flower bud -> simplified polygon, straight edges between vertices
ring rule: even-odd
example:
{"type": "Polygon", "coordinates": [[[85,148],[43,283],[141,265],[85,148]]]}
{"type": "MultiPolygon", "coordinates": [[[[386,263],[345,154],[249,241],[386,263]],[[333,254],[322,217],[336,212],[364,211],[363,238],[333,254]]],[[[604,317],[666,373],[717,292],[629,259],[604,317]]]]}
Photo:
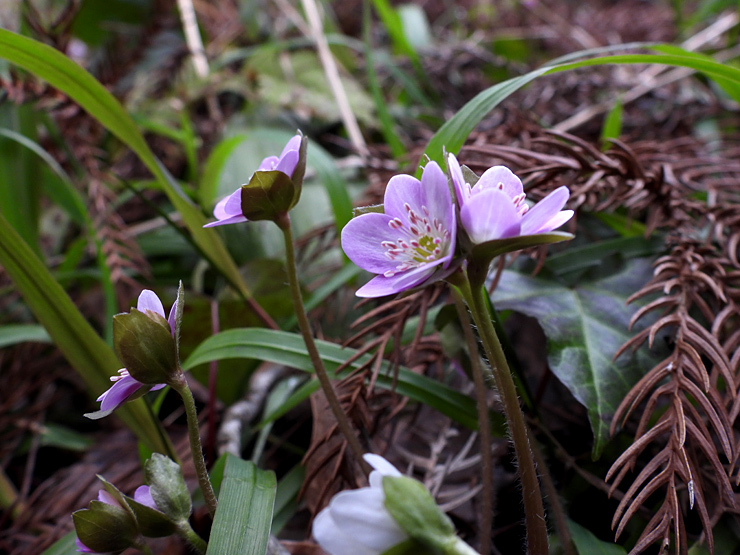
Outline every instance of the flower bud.
{"type": "Polygon", "coordinates": [[[192,508],[192,502],[179,465],[164,455],[154,453],[145,465],[145,477],[149,487],[149,492],[158,510],[178,524],[188,521],[192,508]]]}

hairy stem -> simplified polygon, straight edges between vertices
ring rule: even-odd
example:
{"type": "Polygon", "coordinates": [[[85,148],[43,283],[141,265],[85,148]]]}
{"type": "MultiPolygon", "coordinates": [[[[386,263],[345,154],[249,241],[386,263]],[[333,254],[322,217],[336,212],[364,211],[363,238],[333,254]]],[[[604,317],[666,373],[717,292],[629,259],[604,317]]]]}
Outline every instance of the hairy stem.
{"type": "Polygon", "coordinates": [[[492,440],[487,397],[488,390],[485,384],[485,380],[480,358],[478,354],[478,344],[471,328],[469,315],[459,291],[453,288],[453,295],[456,307],[470,354],[471,365],[475,389],[478,415],[482,474],[481,482],[482,488],[481,494],[480,535],[480,552],[486,555],[491,552],[491,533],[493,517],[493,461],[491,447],[492,440]]]}
{"type": "Polygon", "coordinates": [[[296,314],[297,322],[317,377],[341,432],[345,437],[352,451],[362,468],[367,472],[369,468],[363,458],[364,451],[358,439],[346,414],[342,408],[314,341],[313,335],[303,302],[298,279],[290,216],[286,213],[276,221],[284,236],[286,256],[286,264],[292,303],[296,314]]]}
{"type": "Polygon", "coordinates": [[[205,555],[206,553],[208,544],[199,536],[195,532],[187,522],[185,522],[178,527],[178,534],[189,543],[196,552],[200,555],[205,555]]]}
{"type": "Polygon", "coordinates": [[[199,483],[203,494],[206,505],[212,518],[214,518],[217,506],[217,500],[211,484],[205,462],[201,443],[197,413],[194,399],[184,374],[180,371],[176,378],[173,379],[171,386],[180,394],[185,408],[191,449],[191,453],[199,483]]]}
{"type": "Polygon", "coordinates": [[[527,535],[527,550],[530,555],[548,555],[548,541],[543,502],[526,424],[520,407],[516,388],[504,353],[492,322],[483,286],[485,279],[485,268],[476,268],[471,264],[467,273],[460,272],[459,286],[462,294],[471,311],[492,370],[492,376],[502,401],[509,431],[515,450],[522,487],[527,535]]]}

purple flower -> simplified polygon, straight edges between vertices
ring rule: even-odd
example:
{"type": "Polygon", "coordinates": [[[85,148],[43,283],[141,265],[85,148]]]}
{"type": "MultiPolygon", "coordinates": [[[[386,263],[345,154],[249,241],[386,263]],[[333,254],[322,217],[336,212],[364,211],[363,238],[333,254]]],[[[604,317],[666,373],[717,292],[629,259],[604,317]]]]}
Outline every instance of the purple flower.
{"type": "Polygon", "coordinates": [[[433,278],[435,273],[450,266],[454,253],[456,233],[455,209],[444,173],[435,162],[429,162],[423,170],[421,181],[409,175],[398,175],[391,178],[387,186],[384,198],[384,213],[366,213],[351,220],[343,229],[341,235],[342,247],[349,258],[358,266],[372,273],[379,274],[356,292],[359,297],[378,297],[397,293],[419,285],[433,278]]]}
{"type": "MultiPolygon", "coordinates": [[[[109,378],[114,384],[96,400],[101,403],[99,411],[85,415],[94,418],[100,418],[109,414],[135,395],[139,396],[149,391],[155,391],[163,388],[166,384],[144,384],[131,377],[127,369],[123,368],[118,371],[119,375],[109,378]]],[[[173,305],[167,318],[161,301],[153,291],[144,289],[139,296],[136,309],[141,312],[155,314],[167,319],[173,338],[175,334],[175,320],[177,309],[177,300],[173,305]]]]}
{"type": "MultiPolygon", "coordinates": [[[[114,496],[104,489],[99,489],[97,500],[103,503],[117,507],[122,508],[114,496]]],[[[92,549],[88,547],[77,537],[75,541],[78,552],[87,553],[102,553],[92,549]]]]}
{"type": "MultiPolygon", "coordinates": [[[[299,133],[287,143],[279,157],[269,156],[262,161],[257,171],[279,171],[292,178],[300,159],[300,150],[303,137],[299,133]]],[[[214,217],[218,220],[207,224],[202,227],[212,227],[249,221],[242,212],[242,187],[239,187],[235,192],[219,201],[214,208],[214,217]]]]}
{"type": "Polygon", "coordinates": [[[495,166],[485,171],[473,188],[465,179],[461,168],[454,154],[448,154],[448,167],[454,187],[460,212],[461,223],[473,243],[478,244],[493,240],[551,232],[565,223],[573,216],[573,210],[561,210],[569,197],[569,189],[563,186],[555,190],[542,200],[530,208],[527,204],[521,180],[505,166],[495,166]]]}

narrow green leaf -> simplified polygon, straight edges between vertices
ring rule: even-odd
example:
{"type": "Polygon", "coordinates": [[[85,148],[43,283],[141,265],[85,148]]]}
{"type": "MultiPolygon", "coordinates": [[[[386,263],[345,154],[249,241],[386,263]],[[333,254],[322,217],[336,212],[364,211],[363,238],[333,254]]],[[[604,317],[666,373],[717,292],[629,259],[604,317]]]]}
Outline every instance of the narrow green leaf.
{"type": "Polygon", "coordinates": [[[87,71],[55,49],[42,43],[0,28],[0,57],[31,72],[66,94],[92,115],[107,129],[133,150],[155,177],[192,235],[194,241],[206,258],[245,296],[249,296],[250,292],[228,252],[217,234],[210,230],[201,228],[207,222],[202,213],[188,198],[174,179],[154,155],[134,122],[115,98],[87,71]]]}
{"type": "Polygon", "coordinates": [[[0,349],[5,347],[24,342],[35,342],[50,343],[51,339],[43,326],[32,324],[27,325],[23,324],[13,325],[8,325],[0,326],[0,349]]]}
{"type": "Polygon", "coordinates": [[[580,51],[552,61],[547,65],[521,76],[516,77],[497,84],[479,93],[464,106],[436,132],[428,144],[424,154],[444,167],[444,148],[448,152],[457,153],[473,129],[489,112],[510,95],[540,76],[591,66],[615,64],[647,64],[654,63],[686,67],[699,71],[720,82],[740,84],[740,69],[706,59],[685,55],[651,54],[634,54],[601,56],[572,62],[567,60],[636,46],[643,47],[670,48],[670,45],[659,45],[631,44],[580,51]]]}
{"type": "Polygon", "coordinates": [[[260,470],[254,464],[228,454],[224,474],[224,478],[207,550],[207,555],[265,555],[271,527],[276,488],[276,480],[273,472],[260,470]]]}
{"type": "Polygon", "coordinates": [[[283,527],[290,519],[297,509],[297,498],[304,481],[305,473],[304,467],[299,464],[285,474],[278,483],[275,501],[272,528],[272,534],[277,535],[283,527]]]}
{"type": "MultiPolygon", "coordinates": [[[[209,156],[203,170],[198,191],[198,194],[201,204],[208,207],[213,204],[217,193],[222,172],[226,163],[236,147],[248,138],[243,133],[235,136],[224,139],[218,143],[209,156]]],[[[235,190],[238,184],[234,184],[235,190]]]]}
{"type": "MultiPolygon", "coordinates": [[[[49,273],[47,269],[5,219],[0,214],[0,264],[14,283],[28,306],[73,367],[78,371],[92,394],[96,396],[110,387],[109,377],[120,368],[120,364],[112,349],[101,339],[82,315],[65,292],[49,273]]],[[[159,425],[147,411],[142,401],[136,401],[121,407],[117,412],[136,435],[148,446],[156,451],[167,452],[168,445],[158,430],[159,425]]]]}
{"type": "Polygon", "coordinates": [[[603,149],[608,149],[609,145],[608,139],[618,139],[621,133],[622,127],[623,106],[620,98],[617,98],[614,105],[605,118],[601,134],[601,140],[603,145],[603,149]]]}
{"type": "Polygon", "coordinates": [[[78,555],[79,553],[76,543],[77,536],[75,531],[71,531],[56,542],[42,553],[41,555],[78,555]]]}
{"type": "MultiPolygon", "coordinates": [[[[300,334],[257,328],[245,328],[225,331],[208,338],[198,346],[183,364],[185,370],[210,361],[234,358],[248,358],[272,362],[313,373],[313,367],[300,334]]],[[[474,400],[440,382],[412,372],[406,368],[400,367],[395,392],[436,409],[457,422],[471,429],[477,429],[478,423],[474,400]]],[[[328,372],[332,374],[345,361],[354,355],[356,350],[325,341],[317,341],[317,347],[328,372]]],[[[385,361],[381,366],[376,386],[386,389],[393,389],[393,377],[390,363],[385,361]]],[[[493,431],[501,436],[505,427],[500,414],[491,413],[493,431]]],[[[364,356],[352,363],[338,378],[358,368],[368,357],[364,356]]]]}

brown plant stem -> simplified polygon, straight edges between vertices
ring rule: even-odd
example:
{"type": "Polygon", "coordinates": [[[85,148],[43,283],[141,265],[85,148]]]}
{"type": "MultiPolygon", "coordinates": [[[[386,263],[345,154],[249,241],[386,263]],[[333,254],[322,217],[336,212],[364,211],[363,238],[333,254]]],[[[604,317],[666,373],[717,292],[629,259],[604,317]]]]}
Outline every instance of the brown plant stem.
{"type": "Polygon", "coordinates": [[[491,368],[493,380],[501,398],[510,436],[514,445],[522,487],[527,535],[527,552],[531,555],[548,555],[548,538],[542,497],[527,428],[519,402],[515,384],[504,353],[494,328],[485,295],[484,285],[488,264],[475,264],[471,262],[467,271],[461,270],[456,275],[455,281],[470,309],[491,368]]]}
{"type": "Polygon", "coordinates": [[[485,379],[481,362],[478,352],[478,344],[471,328],[469,315],[460,292],[453,288],[452,290],[456,308],[470,354],[471,365],[476,395],[476,402],[478,414],[482,476],[481,481],[481,512],[479,522],[480,532],[479,547],[481,554],[488,555],[491,551],[491,532],[493,520],[493,460],[491,446],[492,442],[489,412],[487,398],[488,389],[485,384],[485,379]]]}
{"type": "Polygon", "coordinates": [[[305,310],[298,280],[290,216],[287,212],[278,217],[275,221],[283,233],[286,253],[286,265],[292,302],[296,315],[297,322],[317,377],[341,432],[344,436],[357,460],[364,472],[369,473],[369,467],[363,458],[364,451],[355,433],[349,420],[340,403],[316,346],[310,324],[305,310]]]}

